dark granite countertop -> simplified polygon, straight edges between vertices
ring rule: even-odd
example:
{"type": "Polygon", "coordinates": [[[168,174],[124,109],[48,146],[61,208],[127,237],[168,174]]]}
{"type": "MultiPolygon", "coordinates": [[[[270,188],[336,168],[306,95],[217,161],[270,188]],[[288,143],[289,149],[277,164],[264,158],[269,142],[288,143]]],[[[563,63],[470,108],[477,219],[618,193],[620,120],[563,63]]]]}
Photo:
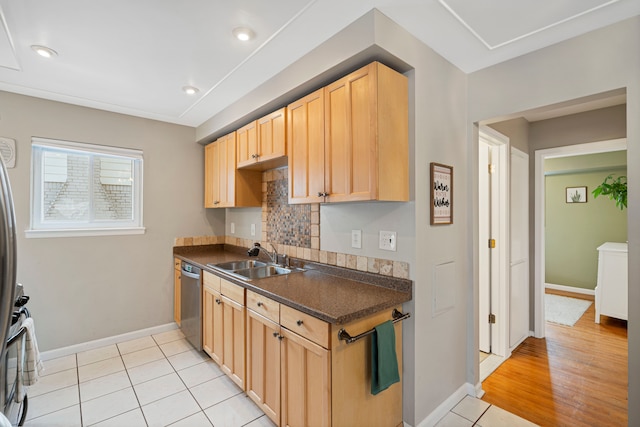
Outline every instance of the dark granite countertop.
{"type": "Polygon", "coordinates": [[[294,265],[304,268],[303,272],[249,281],[245,281],[213,269],[206,265],[244,259],[248,259],[246,249],[228,245],[205,245],[205,246],[174,247],[174,256],[197,266],[255,292],[333,324],[344,324],[383,310],[397,306],[412,299],[412,281],[390,277],[296,259],[292,259],[294,265]]]}

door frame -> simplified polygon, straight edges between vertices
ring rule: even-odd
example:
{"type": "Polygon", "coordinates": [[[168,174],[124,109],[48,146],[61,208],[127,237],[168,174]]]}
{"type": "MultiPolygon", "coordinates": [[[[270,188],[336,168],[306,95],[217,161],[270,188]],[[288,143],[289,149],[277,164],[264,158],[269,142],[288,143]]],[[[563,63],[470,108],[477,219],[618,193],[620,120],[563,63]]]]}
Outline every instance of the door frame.
{"type": "Polygon", "coordinates": [[[626,150],[627,146],[627,138],[609,140],[535,150],[535,213],[534,238],[535,242],[534,279],[534,337],[539,338],[545,338],[545,317],[544,306],[545,284],[545,209],[545,184],[544,163],[545,159],[626,150]]]}
{"type": "MultiPolygon", "coordinates": [[[[498,189],[497,193],[498,199],[492,198],[492,236],[497,242],[496,247],[492,252],[497,260],[493,259],[491,263],[498,271],[493,273],[491,278],[496,280],[498,284],[492,284],[492,293],[491,297],[492,311],[496,316],[496,321],[491,330],[491,353],[505,359],[511,355],[508,338],[509,314],[508,304],[509,300],[509,266],[508,257],[510,252],[509,219],[509,185],[510,141],[508,137],[487,126],[481,125],[479,129],[479,140],[483,139],[488,144],[496,147],[501,167],[497,169],[498,179],[497,185],[498,189]]],[[[479,245],[487,245],[489,242],[479,242],[479,245]]]]}

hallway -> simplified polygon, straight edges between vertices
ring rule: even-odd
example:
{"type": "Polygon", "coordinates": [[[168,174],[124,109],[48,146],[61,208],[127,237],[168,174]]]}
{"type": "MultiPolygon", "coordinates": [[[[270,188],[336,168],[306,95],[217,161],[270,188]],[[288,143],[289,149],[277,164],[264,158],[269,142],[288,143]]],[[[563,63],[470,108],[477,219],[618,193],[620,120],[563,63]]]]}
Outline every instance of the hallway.
{"type": "MultiPolygon", "coordinates": [[[[599,325],[595,323],[595,307],[593,303],[573,328],[546,322],[546,339],[527,338],[499,368],[483,382],[484,395],[483,400],[542,426],[592,426],[596,425],[627,426],[628,390],[628,367],[627,322],[603,316],[599,325]]],[[[558,293],[564,295],[588,299],[585,295],[558,293]]]]}

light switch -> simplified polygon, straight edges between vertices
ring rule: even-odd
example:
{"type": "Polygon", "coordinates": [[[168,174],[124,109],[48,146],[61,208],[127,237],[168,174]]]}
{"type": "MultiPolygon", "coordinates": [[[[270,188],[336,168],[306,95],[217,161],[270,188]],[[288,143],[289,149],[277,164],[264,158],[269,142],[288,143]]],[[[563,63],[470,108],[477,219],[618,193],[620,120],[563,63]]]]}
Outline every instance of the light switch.
{"type": "Polygon", "coordinates": [[[362,248],[362,231],[360,230],[352,230],[351,235],[351,244],[352,248],[362,248]]]}
{"type": "Polygon", "coordinates": [[[235,234],[235,223],[233,222],[231,222],[230,227],[230,232],[231,234],[235,234]]]}

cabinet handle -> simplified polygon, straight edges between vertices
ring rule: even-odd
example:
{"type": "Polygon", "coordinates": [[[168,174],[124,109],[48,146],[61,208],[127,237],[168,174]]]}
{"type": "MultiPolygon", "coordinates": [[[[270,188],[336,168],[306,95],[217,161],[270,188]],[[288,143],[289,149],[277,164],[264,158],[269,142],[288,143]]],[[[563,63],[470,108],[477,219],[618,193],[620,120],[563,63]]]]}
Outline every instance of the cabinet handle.
{"type": "Polygon", "coordinates": [[[301,326],[303,324],[303,320],[297,320],[296,324],[299,326],[301,326]]]}
{"type": "Polygon", "coordinates": [[[325,192],[318,192],[318,197],[328,197],[329,195],[329,193],[325,192]]]}
{"type": "Polygon", "coordinates": [[[216,297],[215,301],[217,304],[221,304],[221,300],[217,298],[216,297]]]}
{"type": "Polygon", "coordinates": [[[220,203],[220,201],[214,201],[214,203],[212,204],[216,205],[220,203]]]}
{"type": "Polygon", "coordinates": [[[273,332],[273,336],[277,338],[278,336],[279,338],[279,333],[277,332],[273,332]]]}
{"type": "Polygon", "coordinates": [[[277,338],[278,338],[281,342],[284,338],[285,337],[279,334],[277,338]]]}
{"type": "Polygon", "coordinates": [[[259,301],[258,300],[257,305],[258,307],[262,307],[263,305],[263,303],[259,301]]]}

